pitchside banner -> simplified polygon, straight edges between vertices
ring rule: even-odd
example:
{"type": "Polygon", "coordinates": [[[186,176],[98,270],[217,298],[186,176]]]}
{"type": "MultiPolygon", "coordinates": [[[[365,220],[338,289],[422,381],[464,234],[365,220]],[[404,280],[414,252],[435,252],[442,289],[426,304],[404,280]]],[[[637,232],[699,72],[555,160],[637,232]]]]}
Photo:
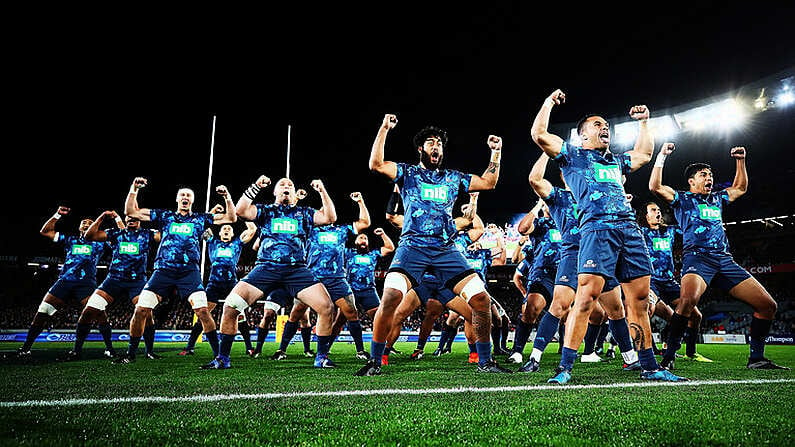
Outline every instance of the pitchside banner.
{"type": "MultiPolygon", "coordinates": [[[[54,331],[41,333],[37,338],[35,342],[74,342],[76,337],[74,331],[54,331]]],[[[159,343],[166,342],[175,342],[184,343],[188,341],[190,331],[155,331],[155,342],[159,343]]],[[[0,342],[15,342],[24,343],[27,331],[0,331],[0,342]]],[[[397,341],[404,342],[418,342],[418,332],[403,332],[397,341]]],[[[124,342],[129,341],[129,333],[114,330],[112,337],[112,342],[124,342]]],[[[353,339],[347,331],[342,331],[337,338],[337,342],[346,342],[353,343],[353,339]]],[[[101,342],[103,337],[97,332],[93,331],[87,336],[86,341],[90,342],[94,341],[101,342]]],[[[265,342],[277,342],[277,334],[270,330],[265,342]]],[[[439,341],[440,336],[438,332],[430,335],[427,341],[431,343],[439,341]]],[[[465,334],[457,334],[454,342],[466,342],[465,334]]],[[[363,334],[363,342],[371,342],[372,333],[367,332],[363,334]]],[[[291,343],[302,342],[301,334],[295,334],[291,343]]],[[[244,341],[241,335],[237,334],[234,341],[244,341]]],[[[313,333],[311,341],[316,342],[317,338],[313,333]]],[[[206,341],[206,337],[202,336],[202,341],[206,341]]],[[[253,332],[252,338],[257,337],[253,332]]]]}

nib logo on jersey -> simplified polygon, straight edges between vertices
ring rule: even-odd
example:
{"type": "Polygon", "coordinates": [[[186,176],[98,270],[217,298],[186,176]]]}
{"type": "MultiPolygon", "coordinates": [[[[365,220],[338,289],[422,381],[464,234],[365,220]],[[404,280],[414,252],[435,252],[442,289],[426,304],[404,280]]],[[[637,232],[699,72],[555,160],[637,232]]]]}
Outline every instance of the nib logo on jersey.
{"type": "Polygon", "coordinates": [[[290,234],[294,235],[298,233],[298,229],[297,220],[290,218],[276,218],[272,220],[271,226],[271,230],[273,233],[286,234],[290,234]]]}
{"type": "Polygon", "coordinates": [[[92,251],[92,246],[90,245],[74,245],[71,250],[72,255],[91,255],[92,251]]]}
{"type": "Polygon", "coordinates": [[[336,245],[338,242],[338,238],[337,234],[330,232],[323,232],[319,234],[319,239],[318,239],[321,244],[327,244],[336,245]]]}
{"type": "Polygon", "coordinates": [[[447,186],[441,186],[423,183],[421,183],[421,198],[424,200],[428,200],[436,202],[447,202],[448,193],[447,186]]]}
{"type": "Polygon", "coordinates": [[[589,259],[583,264],[583,268],[596,268],[597,266],[597,265],[593,260],[589,259]]]}
{"type": "Polygon", "coordinates": [[[217,249],[215,255],[219,258],[232,258],[233,256],[233,252],[231,248],[223,247],[217,249]]]}
{"type": "Polygon", "coordinates": [[[595,179],[598,182],[612,182],[616,183],[621,184],[621,172],[618,166],[605,165],[597,163],[594,163],[594,167],[595,179]]]}
{"type": "Polygon", "coordinates": [[[193,236],[194,227],[193,223],[182,223],[172,222],[169,227],[169,233],[182,236],[193,236]]]}
{"type": "Polygon", "coordinates": [[[658,251],[670,251],[671,249],[671,245],[669,240],[665,238],[654,238],[652,239],[653,245],[653,250],[658,251]]]}
{"type": "Polygon", "coordinates": [[[139,243],[135,242],[121,242],[119,246],[119,254],[125,254],[136,255],[140,253],[139,243]]]}
{"type": "Polygon", "coordinates": [[[558,279],[560,282],[564,282],[568,283],[569,281],[569,279],[565,274],[558,279]]]}
{"type": "Polygon", "coordinates": [[[703,204],[698,205],[699,214],[700,218],[704,220],[721,220],[721,212],[720,208],[703,204]]]}

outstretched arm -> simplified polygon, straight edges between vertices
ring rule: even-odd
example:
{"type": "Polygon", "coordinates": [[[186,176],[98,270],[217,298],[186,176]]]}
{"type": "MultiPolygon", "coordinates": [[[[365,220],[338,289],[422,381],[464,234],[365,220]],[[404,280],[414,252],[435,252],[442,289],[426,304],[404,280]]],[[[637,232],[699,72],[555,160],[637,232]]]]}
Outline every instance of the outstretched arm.
{"type": "Polygon", "coordinates": [[[240,235],[241,242],[245,244],[249,243],[256,235],[257,230],[257,226],[252,222],[245,222],[246,228],[240,235]]]}
{"type": "Polygon", "coordinates": [[[226,208],[224,212],[213,214],[213,224],[222,224],[233,223],[237,221],[237,216],[234,202],[233,202],[230,194],[224,185],[220,185],[216,187],[216,192],[224,198],[226,208]]]}
{"type": "Polygon", "coordinates": [[[377,228],[374,230],[374,234],[380,236],[382,239],[383,245],[381,248],[381,256],[385,256],[391,253],[395,250],[395,246],[393,242],[390,237],[386,234],[382,228],[377,228]]]}
{"type": "Polygon", "coordinates": [[[501,137],[490,134],[486,142],[491,150],[491,157],[489,165],[483,175],[479,176],[473,174],[469,188],[470,192],[486,190],[491,190],[495,188],[499,177],[501,156],[502,141],[501,137]]]}
{"type": "Polygon", "coordinates": [[[369,168],[370,170],[387,176],[390,180],[394,180],[397,174],[397,164],[393,162],[384,160],[384,148],[386,139],[388,132],[396,126],[397,122],[396,115],[390,114],[386,114],[379,129],[372,147],[369,162],[369,168]]]}
{"type": "Polygon", "coordinates": [[[649,190],[655,195],[663,200],[667,203],[671,203],[675,196],[675,191],[670,187],[662,184],[662,171],[667,157],[674,151],[675,147],[673,143],[666,142],[661,147],[652,170],[649,182],[649,190]]]}
{"type": "Polygon", "coordinates": [[[461,206],[462,215],[453,219],[457,230],[462,230],[467,228],[472,225],[476,215],[477,215],[478,200],[479,192],[470,193],[470,202],[461,206]]]}
{"type": "Polygon", "coordinates": [[[317,226],[334,223],[337,219],[335,207],[322,181],[317,179],[311,182],[311,187],[317,191],[321,198],[322,205],[320,209],[316,211],[313,217],[314,223],[317,226]]]}
{"type": "Polygon", "coordinates": [[[552,190],[552,184],[544,178],[545,174],[545,171],[549,157],[546,153],[542,153],[538,159],[534,164],[528,178],[530,185],[540,198],[548,198],[552,190]]]}
{"type": "Polygon", "coordinates": [[[480,216],[475,213],[472,223],[472,228],[468,230],[468,236],[472,241],[476,241],[480,239],[485,232],[485,226],[480,216]]]}
{"type": "Polygon", "coordinates": [[[40,230],[40,234],[43,236],[54,240],[54,238],[57,233],[55,230],[56,223],[60,218],[69,214],[70,212],[70,208],[63,206],[59,206],[55,214],[48,219],[40,230]]]}
{"type": "Polygon", "coordinates": [[[359,209],[359,219],[352,224],[355,233],[359,233],[363,230],[369,227],[371,224],[369,212],[365,204],[362,196],[360,192],[355,192],[350,194],[350,198],[358,205],[359,209]]]}
{"type": "Polygon", "coordinates": [[[534,142],[551,158],[556,158],[561,150],[564,140],[558,136],[548,132],[549,120],[552,109],[555,105],[565,103],[566,96],[560,89],[556,89],[550,96],[546,98],[535,118],[531,128],[531,136],[534,142]]]}
{"type": "Polygon", "coordinates": [[[131,186],[125,202],[125,215],[137,218],[142,221],[151,221],[151,213],[149,208],[139,208],[137,196],[140,189],[144,188],[148,184],[147,179],[140,177],[136,177],[131,186]]]}
{"type": "Polygon", "coordinates": [[[255,219],[257,216],[257,209],[253,202],[259,192],[264,188],[270,185],[271,181],[267,176],[261,175],[254,183],[247,188],[235,206],[235,212],[237,216],[250,221],[255,219]]]}
{"type": "Polygon", "coordinates": [[[517,230],[520,234],[525,235],[532,233],[535,229],[534,224],[536,217],[538,217],[542,206],[544,202],[540,198],[535,206],[523,217],[517,226],[517,230]]]}
{"type": "Polygon", "coordinates": [[[100,228],[106,216],[114,218],[116,221],[118,228],[123,229],[124,227],[123,223],[120,224],[121,220],[115,211],[105,211],[90,225],[86,232],[84,237],[89,240],[103,242],[107,240],[107,233],[100,228]]]}
{"type": "Polygon", "coordinates": [[[650,161],[653,153],[654,139],[648,125],[650,113],[648,109],[645,105],[637,105],[632,107],[629,113],[632,118],[639,121],[639,130],[635,145],[632,150],[627,152],[631,159],[631,169],[633,172],[645,165],[650,161]]]}
{"type": "Polygon", "coordinates": [[[729,197],[729,201],[732,202],[746,193],[748,186],[748,178],[745,159],[746,155],[746,149],[743,147],[733,147],[730,152],[731,156],[736,159],[736,174],[732,185],[726,189],[729,197]]]}
{"type": "Polygon", "coordinates": [[[499,250],[498,256],[493,261],[493,265],[505,265],[507,258],[506,245],[505,247],[504,237],[501,230],[498,229],[496,235],[497,247],[499,250]]]}

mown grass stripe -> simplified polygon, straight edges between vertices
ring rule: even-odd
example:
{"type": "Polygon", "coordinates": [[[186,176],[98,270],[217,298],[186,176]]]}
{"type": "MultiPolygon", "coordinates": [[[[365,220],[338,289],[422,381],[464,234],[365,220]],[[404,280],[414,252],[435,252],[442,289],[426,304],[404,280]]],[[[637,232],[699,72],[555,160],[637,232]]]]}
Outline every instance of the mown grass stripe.
{"type": "Polygon", "coordinates": [[[795,379],[748,379],[744,380],[719,380],[676,382],[645,382],[569,385],[542,385],[487,387],[473,387],[414,389],[386,389],[310,392],[265,393],[253,394],[226,394],[183,396],[179,397],[153,396],[125,397],[101,399],[77,399],[10,401],[0,402],[1,408],[24,407],[45,407],[78,406],[137,403],[209,402],[235,400],[252,400],[317,397],[339,397],[383,395],[415,395],[438,394],[479,393],[556,390],[561,391],[592,389],[698,386],[733,385],[760,384],[795,383],[795,379]]]}

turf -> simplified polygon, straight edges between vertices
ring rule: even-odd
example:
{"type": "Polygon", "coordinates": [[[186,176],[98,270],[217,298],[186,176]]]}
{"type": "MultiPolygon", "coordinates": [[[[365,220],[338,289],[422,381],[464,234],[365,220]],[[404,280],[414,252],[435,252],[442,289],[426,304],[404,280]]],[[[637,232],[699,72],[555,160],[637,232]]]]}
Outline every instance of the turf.
{"type": "MultiPolygon", "coordinates": [[[[795,405],[795,373],[791,371],[754,371],[745,369],[747,346],[701,345],[698,351],[716,361],[710,364],[678,360],[676,372],[698,381],[724,380],[783,379],[782,383],[702,385],[669,387],[536,389],[422,394],[383,394],[350,396],[304,395],[300,393],[390,389],[479,388],[544,386],[559,358],[553,343],[544,355],[541,373],[503,375],[477,374],[468,363],[466,345],[455,345],[453,353],[435,358],[428,353],[420,362],[407,359],[414,344],[396,344],[405,354],[392,356],[381,377],[353,377],[363,362],[355,359],[352,345],[336,343],[331,356],[340,367],[332,370],[316,370],[297,344],[290,347],[287,360],[276,362],[267,358],[277,347],[266,343],[265,356],[254,360],[244,355],[242,343],[234,345],[232,370],[203,372],[197,367],[211,358],[207,344],[200,344],[194,357],[177,357],[181,344],[156,345],[162,360],[139,359],[131,365],[114,365],[101,357],[100,343],[88,343],[83,361],[63,363],[55,360],[70,347],[64,343],[36,344],[31,361],[2,360],[2,402],[37,400],[88,399],[151,396],[168,397],[243,394],[249,397],[226,400],[94,403],[64,406],[0,406],[0,442],[5,445],[95,445],[120,444],[187,445],[204,444],[227,445],[609,445],[795,445],[795,423],[791,412],[795,405]],[[250,396],[261,393],[297,393],[288,397],[250,396]]],[[[575,364],[572,385],[640,383],[637,372],[621,372],[619,361],[596,364],[575,364]]],[[[795,347],[768,346],[767,356],[784,365],[795,366],[795,347]]],[[[0,344],[0,350],[11,351],[16,345],[0,344]]]]}

